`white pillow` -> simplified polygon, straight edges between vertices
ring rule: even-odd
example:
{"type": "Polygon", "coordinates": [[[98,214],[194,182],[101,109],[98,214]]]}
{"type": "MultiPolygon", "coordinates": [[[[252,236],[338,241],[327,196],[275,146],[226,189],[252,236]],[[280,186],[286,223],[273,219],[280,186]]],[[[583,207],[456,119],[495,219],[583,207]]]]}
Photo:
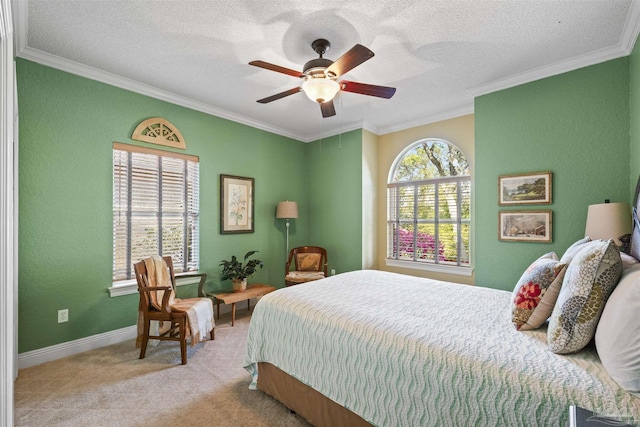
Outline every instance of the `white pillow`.
{"type": "Polygon", "coordinates": [[[623,272],[622,277],[607,302],[597,327],[595,338],[596,347],[603,365],[609,374],[620,386],[634,395],[640,398],[640,264],[636,264],[623,272]]]}
{"type": "Polygon", "coordinates": [[[637,264],[638,264],[639,261],[630,255],[627,254],[623,252],[620,253],[623,266],[623,271],[637,264]]]}
{"type": "Polygon", "coordinates": [[[574,243],[567,249],[563,255],[560,260],[562,263],[569,264],[571,261],[580,250],[584,248],[585,245],[591,241],[590,237],[586,236],[579,240],[574,243]]]}

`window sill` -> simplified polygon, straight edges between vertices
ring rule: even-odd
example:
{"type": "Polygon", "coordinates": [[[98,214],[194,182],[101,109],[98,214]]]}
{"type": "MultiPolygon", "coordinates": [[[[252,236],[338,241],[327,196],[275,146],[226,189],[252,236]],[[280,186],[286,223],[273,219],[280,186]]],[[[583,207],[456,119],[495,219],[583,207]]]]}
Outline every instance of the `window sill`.
{"type": "MultiPolygon", "coordinates": [[[[138,294],[138,289],[136,280],[127,280],[125,281],[119,281],[117,285],[114,285],[108,289],[111,297],[115,297],[133,294],[138,294]]],[[[200,281],[200,277],[190,277],[180,278],[180,275],[176,275],[176,286],[181,286],[194,284],[198,284],[200,281]]],[[[184,273],[189,275],[197,273],[190,272],[188,273],[184,273]]]]}
{"type": "Polygon", "coordinates": [[[473,267],[464,267],[451,265],[447,265],[423,262],[419,262],[390,259],[385,259],[386,266],[400,268],[410,269],[433,272],[449,274],[470,277],[473,273],[473,267]]]}

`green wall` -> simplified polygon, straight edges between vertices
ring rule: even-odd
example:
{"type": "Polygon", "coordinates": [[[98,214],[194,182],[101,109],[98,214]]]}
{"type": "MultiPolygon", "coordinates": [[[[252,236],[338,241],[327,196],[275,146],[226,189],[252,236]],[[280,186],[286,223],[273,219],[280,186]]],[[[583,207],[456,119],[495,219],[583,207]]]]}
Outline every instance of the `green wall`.
{"type": "Polygon", "coordinates": [[[340,135],[315,141],[307,145],[308,205],[309,209],[308,232],[308,244],[322,246],[328,250],[329,269],[335,269],[337,273],[362,269],[362,151],[363,137],[361,129],[340,135]]]}
{"type": "MultiPolygon", "coordinates": [[[[362,268],[363,134],[358,130],[307,144],[19,59],[17,65],[20,122],[19,167],[19,353],[134,325],[138,300],[137,294],[110,298],[107,289],[111,284],[112,207],[111,146],[113,141],[152,146],[129,139],[136,124],[149,117],[163,117],[175,125],[187,140],[187,153],[201,157],[201,269],[209,274],[207,289],[228,288],[229,283],[220,283],[218,261],[255,248],[267,266],[252,279],[282,287],[285,257],[285,221],[274,219],[277,201],[294,199],[299,205],[300,217],[291,223],[290,247],[312,243],[328,248],[330,267],[338,273],[362,268]],[[223,173],[256,178],[256,233],[237,235],[219,235],[219,176],[223,173]],[[57,325],[57,309],[69,308],[70,322],[57,325]]],[[[522,272],[538,255],[553,250],[560,254],[584,233],[587,205],[604,201],[630,201],[640,169],[640,108],[640,54],[635,51],[630,58],[623,58],[476,98],[475,109],[475,284],[511,290],[522,272]],[[539,207],[553,209],[553,244],[498,242],[497,237],[497,180],[499,175],[546,170],[553,171],[553,204],[539,207]]],[[[196,293],[193,285],[179,288],[179,296],[196,293]]]]}
{"type": "MultiPolygon", "coordinates": [[[[179,129],[187,143],[186,153],[200,156],[200,256],[201,270],[209,274],[207,289],[230,288],[230,283],[220,283],[218,262],[234,254],[242,255],[249,250],[259,250],[260,259],[265,260],[265,268],[249,281],[284,286],[285,228],[283,221],[275,219],[275,208],[279,200],[300,200],[300,218],[296,220],[291,235],[293,241],[305,243],[307,226],[306,145],[300,142],[46,67],[18,58],[17,70],[20,123],[19,156],[19,353],[133,325],[136,321],[138,294],[111,298],[107,290],[111,285],[112,251],[112,141],[159,147],[130,140],[130,135],[138,123],[150,117],[164,117],[179,129]],[[255,177],[255,232],[251,234],[223,235],[219,234],[219,173],[255,177]],[[69,323],[57,324],[57,310],[69,308],[69,323]]],[[[180,288],[178,296],[195,295],[195,285],[180,288]]]]}
{"type": "Polygon", "coordinates": [[[511,290],[526,267],[536,258],[546,252],[553,251],[561,255],[570,244],[584,235],[587,206],[609,199],[613,202],[629,202],[630,186],[629,59],[626,57],[479,97],[475,101],[475,160],[476,164],[475,187],[475,285],[511,290]],[[498,241],[498,203],[497,186],[498,176],[537,171],[553,171],[553,204],[522,206],[520,209],[551,209],[553,213],[553,242],[549,244],[498,241]]]}

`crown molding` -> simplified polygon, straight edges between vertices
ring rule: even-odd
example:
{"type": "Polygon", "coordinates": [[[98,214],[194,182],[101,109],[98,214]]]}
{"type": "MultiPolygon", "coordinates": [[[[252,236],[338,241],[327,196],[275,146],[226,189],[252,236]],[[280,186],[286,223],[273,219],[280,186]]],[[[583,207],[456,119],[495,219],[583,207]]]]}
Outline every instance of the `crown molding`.
{"type": "MultiPolygon", "coordinates": [[[[293,133],[281,128],[277,127],[236,114],[223,109],[163,90],[110,73],[34,49],[25,46],[16,56],[56,69],[130,91],[215,116],[302,142],[306,143],[361,128],[359,123],[349,124],[337,129],[308,136],[293,133]]],[[[377,131],[366,129],[375,133],[377,131]]]]}
{"type": "Polygon", "coordinates": [[[629,56],[631,54],[639,34],[640,34],[640,0],[632,0],[630,8],[620,41],[620,45],[629,56]]]}
{"type": "Polygon", "coordinates": [[[73,61],[67,60],[27,46],[28,35],[28,0],[13,0],[15,39],[14,47],[15,51],[15,56],[57,69],[147,96],[198,111],[279,135],[297,140],[303,141],[305,137],[271,125],[204,103],[164,90],[91,67],[73,61]]]}
{"type": "MultiPolygon", "coordinates": [[[[300,141],[307,143],[331,137],[348,132],[361,129],[365,129],[365,126],[368,126],[365,122],[350,122],[352,123],[345,124],[337,128],[332,129],[324,132],[320,132],[316,133],[304,138],[300,141]]],[[[373,127],[369,126],[367,130],[374,133],[378,133],[374,130],[371,129],[375,127],[373,127]]]]}
{"type": "Polygon", "coordinates": [[[262,122],[204,103],[183,96],[132,80],[47,53],[27,46],[28,20],[28,0],[13,0],[14,18],[14,26],[17,30],[14,43],[16,56],[25,59],[56,69],[154,98],[235,122],[306,143],[360,128],[358,124],[346,125],[337,130],[322,132],[309,136],[302,135],[262,122]]]}
{"type": "MultiPolygon", "coordinates": [[[[365,129],[375,134],[381,135],[473,113],[473,100],[460,107],[397,125],[377,128],[366,122],[350,123],[333,130],[305,136],[262,122],[186,97],[72,61],[61,58],[26,46],[28,25],[27,14],[28,0],[13,0],[16,56],[67,72],[147,96],[208,114],[302,142],[309,142],[358,129],[365,129]]],[[[606,61],[629,55],[632,51],[640,31],[640,0],[632,0],[620,41],[616,46],[603,49],[567,60],[467,89],[468,94],[473,98],[567,72],[606,61]]]]}
{"type": "Polygon", "coordinates": [[[430,124],[467,115],[474,113],[474,105],[472,100],[470,103],[445,111],[410,121],[405,122],[401,124],[387,127],[380,128],[378,135],[384,135],[390,133],[430,124]]]}
{"type": "Polygon", "coordinates": [[[145,84],[118,76],[114,74],[55,56],[38,50],[27,47],[20,51],[16,56],[76,75],[117,87],[201,112],[276,134],[297,140],[303,141],[305,137],[265,123],[251,119],[205,103],[145,84]]]}
{"type": "Polygon", "coordinates": [[[545,78],[550,77],[607,61],[630,55],[640,32],[640,0],[632,0],[622,34],[618,45],[612,47],[600,49],[585,55],[578,56],[543,67],[497,80],[472,88],[467,90],[474,98],[483,95],[517,86],[545,78]]]}
{"type": "Polygon", "coordinates": [[[518,74],[469,89],[468,91],[474,98],[484,95],[529,83],[535,81],[572,71],[628,55],[625,49],[619,46],[615,46],[617,47],[598,50],[587,55],[576,57],[544,67],[541,67],[527,72],[518,74]]]}

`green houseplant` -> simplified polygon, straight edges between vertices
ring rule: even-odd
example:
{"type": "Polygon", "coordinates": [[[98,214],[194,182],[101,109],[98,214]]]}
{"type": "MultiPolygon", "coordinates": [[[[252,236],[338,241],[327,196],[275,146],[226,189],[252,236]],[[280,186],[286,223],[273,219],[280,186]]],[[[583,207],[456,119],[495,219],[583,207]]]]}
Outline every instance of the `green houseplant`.
{"type": "Polygon", "coordinates": [[[248,259],[259,251],[249,251],[244,256],[243,261],[238,260],[235,255],[231,257],[231,260],[222,260],[219,265],[223,267],[221,276],[221,280],[225,280],[230,279],[233,283],[233,292],[239,292],[246,290],[247,278],[255,273],[258,267],[263,268],[263,261],[256,259],[248,259]]]}

